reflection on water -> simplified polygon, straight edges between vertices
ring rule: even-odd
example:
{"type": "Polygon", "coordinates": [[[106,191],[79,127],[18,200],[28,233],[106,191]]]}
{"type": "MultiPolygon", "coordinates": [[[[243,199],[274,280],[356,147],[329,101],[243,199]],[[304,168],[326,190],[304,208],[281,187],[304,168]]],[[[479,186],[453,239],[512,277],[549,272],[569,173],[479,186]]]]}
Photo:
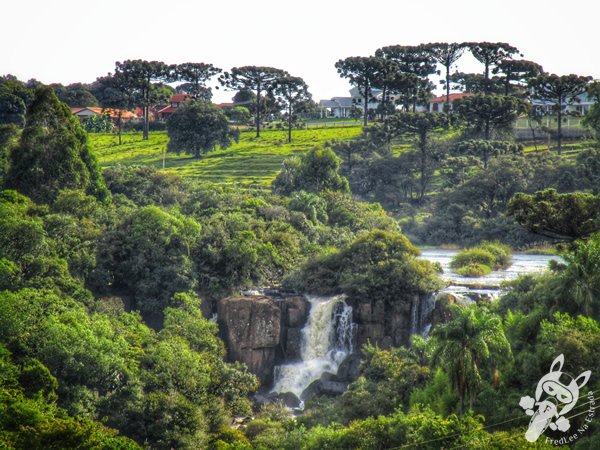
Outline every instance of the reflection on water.
{"type": "Polygon", "coordinates": [[[451,259],[459,252],[455,250],[432,249],[421,250],[421,258],[440,264],[444,272],[441,277],[449,283],[449,286],[442,291],[457,295],[472,294],[479,294],[486,297],[496,298],[500,292],[500,286],[503,281],[512,280],[516,279],[520,275],[532,273],[540,273],[546,270],[550,260],[563,261],[559,256],[524,254],[517,253],[512,255],[512,265],[505,269],[494,271],[485,276],[479,277],[463,277],[454,272],[450,267],[451,259]]]}

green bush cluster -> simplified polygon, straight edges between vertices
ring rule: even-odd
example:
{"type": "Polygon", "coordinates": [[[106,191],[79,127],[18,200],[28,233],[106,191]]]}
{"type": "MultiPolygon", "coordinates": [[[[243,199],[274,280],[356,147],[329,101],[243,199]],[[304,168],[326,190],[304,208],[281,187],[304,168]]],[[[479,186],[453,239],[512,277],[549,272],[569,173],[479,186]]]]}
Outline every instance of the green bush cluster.
{"type": "Polygon", "coordinates": [[[497,270],[507,268],[512,263],[511,248],[496,241],[493,242],[482,242],[479,246],[466,249],[461,251],[454,256],[450,265],[460,275],[468,277],[477,277],[487,275],[493,270],[497,270]]]}

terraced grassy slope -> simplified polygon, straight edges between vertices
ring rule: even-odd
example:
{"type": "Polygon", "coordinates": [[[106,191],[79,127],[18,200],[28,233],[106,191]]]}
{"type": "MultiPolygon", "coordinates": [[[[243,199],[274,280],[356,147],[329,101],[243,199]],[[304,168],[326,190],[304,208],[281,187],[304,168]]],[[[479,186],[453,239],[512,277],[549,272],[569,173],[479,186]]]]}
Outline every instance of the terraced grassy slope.
{"type": "Polygon", "coordinates": [[[238,183],[252,187],[268,187],[279,171],[283,160],[294,153],[305,151],[334,139],[342,140],[354,138],[361,133],[361,126],[299,130],[294,131],[293,142],[289,144],[285,142],[287,132],[271,130],[261,131],[261,137],[256,139],[254,131],[242,132],[239,143],[233,144],[230,148],[209,153],[197,159],[184,154],[165,153],[168,138],[165,132],[151,132],[149,141],[142,141],[140,133],[123,135],[123,145],[117,145],[117,138],[111,134],[90,134],[90,142],[103,167],[116,164],[133,165],[148,165],[159,168],[163,168],[163,156],[165,170],[177,173],[184,177],[192,178],[221,183],[238,183]]]}

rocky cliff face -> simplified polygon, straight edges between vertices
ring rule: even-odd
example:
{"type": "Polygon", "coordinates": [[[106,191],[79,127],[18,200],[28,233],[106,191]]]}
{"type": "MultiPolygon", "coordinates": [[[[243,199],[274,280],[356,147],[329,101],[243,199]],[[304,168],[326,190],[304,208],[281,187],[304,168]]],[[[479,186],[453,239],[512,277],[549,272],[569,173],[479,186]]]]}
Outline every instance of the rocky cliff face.
{"type": "Polygon", "coordinates": [[[366,343],[376,344],[384,348],[409,344],[411,334],[418,331],[424,324],[424,306],[429,299],[428,296],[423,295],[390,304],[382,300],[368,301],[361,300],[357,301],[349,300],[354,309],[353,320],[358,325],[357,334],[357,344],[359,348],[366,343]]]}
{"type": "Polygon", "coordinates": [[[263,384],[271,384],[274,366],[283,362],[290,362],[300,359],[301,332],[307,319],[309,303],[302,297],[298,296],[276,298],[268,296],[241,296],[222,299],[217,303],[218,321],[221,333],[228,350],[228,356],[230,360],[246,363],[250,371],[256,375],[263,384]]]}

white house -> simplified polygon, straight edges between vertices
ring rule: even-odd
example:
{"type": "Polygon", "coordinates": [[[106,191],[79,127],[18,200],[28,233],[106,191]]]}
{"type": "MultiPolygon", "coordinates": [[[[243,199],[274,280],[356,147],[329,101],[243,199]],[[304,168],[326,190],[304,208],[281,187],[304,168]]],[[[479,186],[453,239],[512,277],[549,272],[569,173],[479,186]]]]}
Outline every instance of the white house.
{"type": "MultiPolygon", "coordinates": [[[[584,115],[596,101],[586,93],[582,93],[576,97],[578,101],[565,104],[562,107],[563,112],[572,113],[577,113],[584,115]]],[[[545,114],[550,115],[554,114],[554,102],[543,101],[539,100],[532,100],[532,106],[545,114]]]]}
{"type": "MultiPolygon", "coordinates": [[[[334,97],[329,100],[320,100],[319,105],[324,116],[330,117],[341,118],[350,117],[352,109],[356,108],[362,111],[363,109],[363,97],[357,87],[353,87],[349,92],[351,96],[347,97],[334,97]]],[[[369,102],[367,106],[369,110],[373,110],[377,108],[381,99],[382,91],[377,89],[372,89],[372,95],[373,99],[369,102]]]]}

